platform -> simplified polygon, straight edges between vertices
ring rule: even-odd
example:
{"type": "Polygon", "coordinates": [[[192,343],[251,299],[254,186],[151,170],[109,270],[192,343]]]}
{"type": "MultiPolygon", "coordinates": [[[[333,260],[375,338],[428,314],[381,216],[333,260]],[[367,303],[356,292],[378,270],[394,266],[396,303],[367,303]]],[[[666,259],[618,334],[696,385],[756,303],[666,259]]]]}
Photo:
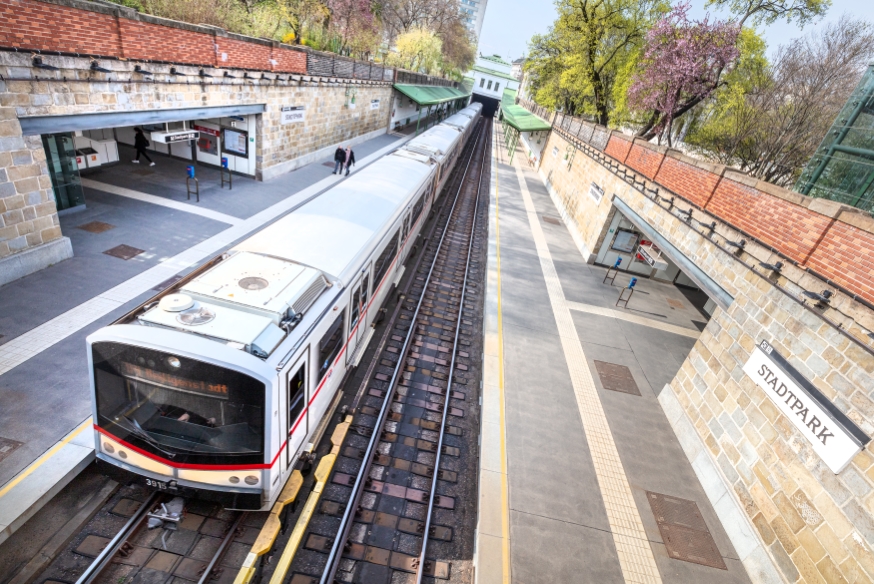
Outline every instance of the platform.
{"type": "MultiPolygon", "coordinates": [[[[218,171],[200,165],[201,203],[186,199],[184,176],[188,162],[150,153],[157,163],[156,167],[130,164],[130,153],[123,149],[121,163],[84,177],[86,209],[61,216],[63,230],[72,240],[74,257],[0,288],[0,450],[0,544],[93,459],[90,419],[89,380],[85,355],[85,336],[137,306],[170,281],[231,246],[255,230],[275,220],[343,178],[331,174],[333,163],[327,158],[263,183],[235,175],[233,190],[219,188],[218,171]],[[123,244],[142,252],[127,260],[104,253],[123,244]]],[[[401,145],[410,138],[384,135],[355,146],[358,161],[353,173],[401,145]]]]}
{"type": "Polygon", "coordinates": [[[741,583],[751,581],[657,398],[683,363],[707,318],[676,285],[641,278],[628,308],[615,307],[620,289],[631,277],[621,272],[612,284],[603,282],[607,269],[586,264],[539,177],[518,156],[513,166],[498,133],[492,172],[489,272],[486,325],[479,524],[476,548],[476,583],[481,584],[545,582],[599,582],[741,583]],[[676,515],[661,513],[661,527],[650,503],[687,510],[690,501],[697,505],[697,518],[680,520],[712,535],[711,549],[681,550],[684,559],[669,555],[662,533],[671,533],[676,541],[702,542],[706,539],[677,527],[676,515]]]}

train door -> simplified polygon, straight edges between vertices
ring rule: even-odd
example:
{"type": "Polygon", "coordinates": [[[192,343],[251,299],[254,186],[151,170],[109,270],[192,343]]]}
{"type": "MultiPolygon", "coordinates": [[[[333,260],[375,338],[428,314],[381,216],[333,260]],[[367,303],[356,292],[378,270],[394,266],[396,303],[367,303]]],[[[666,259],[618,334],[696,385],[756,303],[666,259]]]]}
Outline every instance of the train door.
{"type": "Polygon", "coordinates": [[[369,330],[368,324],[373,320],[368,318],[373,311],[368,310],[370,271],[372,264],[368,263],[352,287],[349,312],[350,316],[349,332],[349,346],[347,352],[347,363],[356,363],[366,343],[369,330]]]}
{"type": "Polygon", "coordinates": [[[306,359],[309,351],[307,349],[296,365],[288,370],[286,387],[287,397],[287,466],[291,466],[294,462],[294,458],[301,444],[308,432],[308,412],[306,406],[308,402],[307,396],[308,392],[308,381],[306,359]]]}

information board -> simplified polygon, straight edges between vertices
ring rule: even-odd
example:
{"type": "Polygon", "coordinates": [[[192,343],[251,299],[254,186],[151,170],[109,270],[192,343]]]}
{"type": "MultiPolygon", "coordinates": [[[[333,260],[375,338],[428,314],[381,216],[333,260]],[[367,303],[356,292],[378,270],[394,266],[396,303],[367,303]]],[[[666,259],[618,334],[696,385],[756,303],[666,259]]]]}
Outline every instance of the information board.
{"type": "Polygon", "coordinates": [[[222,140],[222,151],[243,157],[248,157],[248,132],[233,129],[225,128],[222,131],[223,135],[222,140]]]}

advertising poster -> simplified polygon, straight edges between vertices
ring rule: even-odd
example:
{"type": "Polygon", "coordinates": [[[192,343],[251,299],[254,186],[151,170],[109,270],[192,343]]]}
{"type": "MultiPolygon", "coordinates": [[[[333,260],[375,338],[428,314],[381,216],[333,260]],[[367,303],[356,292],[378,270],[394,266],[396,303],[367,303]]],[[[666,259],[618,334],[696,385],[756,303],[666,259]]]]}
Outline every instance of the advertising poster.
{"type": "Polygon", "coordinates": [[[242,157],[248,157],[248,132],[227,128],[222,129],[223,136],[222,145],[222,151],[242,157]]]}

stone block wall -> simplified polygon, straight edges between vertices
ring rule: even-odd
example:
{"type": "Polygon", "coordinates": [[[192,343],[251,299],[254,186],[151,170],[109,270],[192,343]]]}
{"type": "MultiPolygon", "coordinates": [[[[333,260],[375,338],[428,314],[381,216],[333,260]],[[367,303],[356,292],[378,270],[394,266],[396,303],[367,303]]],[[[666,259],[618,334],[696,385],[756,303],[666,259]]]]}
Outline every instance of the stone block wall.
{"type": "MultiPolygon", "coordinates": [[[[673,164],[671,155],[664,158],[653,182],[641,175],[652,166],[637,163],[641,182],[626,180],[596,159],[600,152],[578,149],[570,164],[560,156],[544,155],[539,170],[570,229],[592,250],[603,238],[614,196],[622,200],[735,299],[726,310],[718,308],[671,384],[662,391],[660,402],[678,404],[676,415],[666,412],[754,582],[874,582],[874,442],[869,443],[840,474],[833,474],[772,400],[741,370],[759,341],[766,340],[835,405],[869,435],[874,437],[874,341],[866,336],[874,327],[874,310],[847,294],[837,293],[831,306],[823,312],[801,302],[801,290],[834,289],[804,270],[807,264],[816,266],[818,273],[846,271],[845,282],[870,290],[872,276],[852,280],[855,271],[846,264],[874,251],[874,219],[824,201],[792,200],[790,194],[740,182],[745,179],[719,169],[719,179],[707,178],[702,166],[673,158],[697,169],[681,190],[696,183],[729,187],[738,182],[748,192],[736,203],[751,210],[741,218],[752,222],[757,211],[778,210],[766,220],[784,223],[778,228],[805,231],[809,220],[818,240],[810,253],[809,235],[798,239],[810,261],[796,266],[789,263],[774,281],[751,266],[781,259],[773,250],[751,239],[740,255],[718,242],[744,237],[731,222],[736,217],[726,212],[726,219],[717,218],[716,236],[711,236],[652,198],[652,189],[664,188],[665,166],[673,164]],[[600,204],[587,194],[592,181],[606,190],[600,204]],[[789,208],[793,215],[778,214],[789,208]]],[[[553,130],[545,151],[565,152],[571,141],[553,130]]],[[[626,156],[629,163],[652,155],[635,154],[636,142],[626,156]]],[[[720,190],[711,186],[698,200],[715,199],[720,190]]],[[[694,218],[707,223],[717,214],[709,215],[695,209],[694,218]]]]}

